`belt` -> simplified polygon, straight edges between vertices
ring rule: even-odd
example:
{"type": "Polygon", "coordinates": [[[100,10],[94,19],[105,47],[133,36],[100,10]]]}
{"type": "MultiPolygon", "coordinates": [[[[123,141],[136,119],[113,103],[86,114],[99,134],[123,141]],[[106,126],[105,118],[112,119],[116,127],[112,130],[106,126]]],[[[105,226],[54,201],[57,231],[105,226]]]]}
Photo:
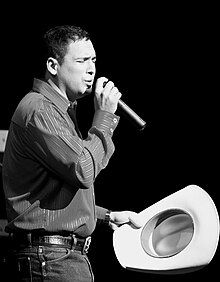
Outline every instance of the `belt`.
{"type": "Polygon", "coordinates": [[[88,253],[89,248],[91,241],[91,236],[85,238],[81,238],[77,237],[74,233],[68,236],[54,235],[40,235],[32,233],[22,234],[18,234],[12,233],[11,237],[14,243],[20,245],[25,246],[29,245],[36,246],[43,246],[41,245],[47,246],[60,247],[67,248],[73,250],[81,251],[84,254],[88,253]]]}

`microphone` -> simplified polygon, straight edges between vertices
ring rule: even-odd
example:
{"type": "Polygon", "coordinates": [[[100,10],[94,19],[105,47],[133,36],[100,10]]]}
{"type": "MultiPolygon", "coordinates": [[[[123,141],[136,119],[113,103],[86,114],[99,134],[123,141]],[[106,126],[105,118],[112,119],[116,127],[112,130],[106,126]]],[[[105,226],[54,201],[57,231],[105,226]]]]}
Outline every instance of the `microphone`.
{"type": "MultiPolygon", "coordinates": [[[[118,105],[121,109],[122,109],[125,114],[126,112],[126,116],[130,118],[130,119],[133,123],[139,130],[143,130],[146,126],[146,122],[142,119],[124,102],[120,99],[119,98],[118,105]]],[[[107,83],[107,81],[106,81],[102,83],[104,88],[107,83]]]]}
{"type": "Polygon", "coordinates": [[[118,105],[123,111],[128,115],[137,127],[139,130],[143,130],[146,126],[146,122],[137,115],[129,106],[120,99],[119,98],[118,105]]]}

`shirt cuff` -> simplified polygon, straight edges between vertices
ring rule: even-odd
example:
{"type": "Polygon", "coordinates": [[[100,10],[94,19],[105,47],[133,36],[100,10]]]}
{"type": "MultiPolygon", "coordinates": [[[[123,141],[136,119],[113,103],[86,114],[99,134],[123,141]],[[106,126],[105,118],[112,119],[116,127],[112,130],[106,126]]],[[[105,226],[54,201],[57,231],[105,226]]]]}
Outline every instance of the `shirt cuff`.
{"type": "Polygon", "coordinates": [[[120,117],[112,113],[105,111],[101,110],[97,110],[95,113],[92,126],[93,126],[105,133],[106,132],[111,136],[112,136],[114,131],[118,124],[120,117]]]}

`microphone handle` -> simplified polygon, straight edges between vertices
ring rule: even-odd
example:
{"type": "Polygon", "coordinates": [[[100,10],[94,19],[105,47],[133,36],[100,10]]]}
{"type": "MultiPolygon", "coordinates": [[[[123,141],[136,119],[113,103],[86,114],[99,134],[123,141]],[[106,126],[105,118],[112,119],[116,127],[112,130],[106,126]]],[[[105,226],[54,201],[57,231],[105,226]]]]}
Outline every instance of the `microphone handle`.
{"type": "MultiPolygon", "coordinates": [[[[121,109],[123,109],[126,114],[127,112],[127,114],[138,128],[138,129],[143,130],[145,128],[146,124],[146,122],[137,115],[129,106],[120,99],[119,99],[118,103],[118,107],[119,105],[121,109]]],[[[107,81],[106,81],[102,83],[104,88],[107,83],[107,81]]]]}
{"type": "Polygon", "coordinates": [[[120,99],[119,98],[118,105],[118,106],[126,112],[132,120],[133,121],[134,121],[136,126],[141,130],[143,130],[145,128],[146,124],[146,122],[137,115],[131,108],[120,99]]]}

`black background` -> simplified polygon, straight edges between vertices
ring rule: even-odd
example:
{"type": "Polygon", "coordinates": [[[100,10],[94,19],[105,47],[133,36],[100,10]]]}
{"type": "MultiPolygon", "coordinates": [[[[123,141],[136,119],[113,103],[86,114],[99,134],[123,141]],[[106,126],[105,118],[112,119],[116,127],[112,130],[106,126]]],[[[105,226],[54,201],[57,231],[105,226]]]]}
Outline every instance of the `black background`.
{"type": "MultiPolygon", "coordinates": [[[[138,131],[118,110],[117,114],[121,116],[120,123],[115,131],[113,139],[116,147],[116,151],[107,168],[100,173],[95,184],[97,204],[115,210],[132,210],[139,212],[163,198],[190,184],[196,184],[206,190],[217,204],[219,153],[218,121],[217,84],[217,58],[216,7],[203,5],[176,5],[148,4],[141,6],[129,4],[118,6],[109,2],[103,2],[96,6],[83,4],[77,7],[73,4],[55,8],[53,3],[47,10],[43,7],[18,7],[19,12],[11,13],[11,8],[4,10],[8,17],[2,22],[1,39],[2,56],[1,61],[2,72],[0,129],[8,129],[10,118],[18,102],[31,87],[35,74],[39,69],[38,63],[40,54],[39,40],[46,29],[57,24],[73,24],[82,26],[90,32],[97,54],[97,76],[105,76],[113,80],[123,95],[123,100],[148,123],[144,131],[138,131]]],[[[128,281],[190,281],[204,277],[211,277],[217,266],[217,254],[208,266],[197,272],[177,276],[148,274],[133,272],[123,269],[116,260],[112,245],[112,231],[98,226],[94,234],[90,255],[97,282],[114,279],[128,281]]],[[[78,113],[81,131],[85,135],[90,126],[93,115],[93,97],[88,97],[79,101],[78,113]]],[[[18,8],[13,6],[14,12],[18,8]]]]}

